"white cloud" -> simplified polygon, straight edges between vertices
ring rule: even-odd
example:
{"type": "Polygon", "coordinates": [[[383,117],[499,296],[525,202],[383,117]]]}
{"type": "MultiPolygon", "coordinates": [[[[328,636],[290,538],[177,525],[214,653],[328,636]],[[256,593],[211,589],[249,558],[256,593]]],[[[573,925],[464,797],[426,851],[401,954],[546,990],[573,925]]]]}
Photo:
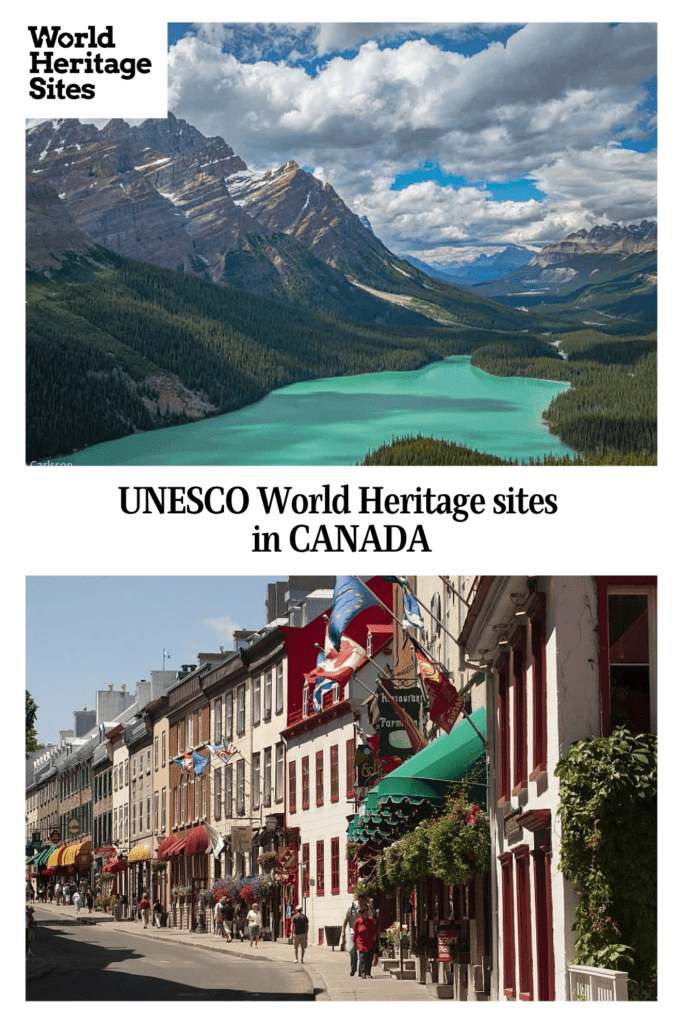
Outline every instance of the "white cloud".
{"type": "Polygon", "coordinates": [[[229,645],[228,649],[232,649],[233,645],[233,632],[241,628],[240,624],[229,616],[225,616],[220,618],[215,618],[205,619],[203,624],[208,627],[216,633],[216,638],[220,643],[229,645]]]}
{"type": "MultiPolygon", "coordinates": [[[[651,115],[639,108],[646,97],[640,84],[656,72],[656,26],[584,24],[531,24],[470,57],[444,50],[423,38],[412,38],[384,49],[377,40],[400,37],[406,26],[341,25],[261,27],[248,64],[221,50],[230,28],[209,25],[175,45],[169,54],[169,107],[208,135],[221,135],[252,168],[275,166],[291,158],[320,170],[355,212],[369,216],[376,233],[391,247],[419,239],[437,244],[468,239],[510,241],[545,238],[546,233],[590,225],[605,216],[619,221],[655,215],[655,156],[620,148],[617,139],[642,136],[651,115]],[[429,162],[470,181],[503,181],[535,176],[548,196],[544,202],[492,203],[477,189],[454,190],[428,183],[395,193],[389,187],[396,176],[429,162]],[[302,68],[260,59],[267,41],[282,43],[320,54],[357,47],[354,57],[332,56],[312,77],[302,68]]],[[[469,32],[473,26],[449,26],[451,37],[469,32]]]]}

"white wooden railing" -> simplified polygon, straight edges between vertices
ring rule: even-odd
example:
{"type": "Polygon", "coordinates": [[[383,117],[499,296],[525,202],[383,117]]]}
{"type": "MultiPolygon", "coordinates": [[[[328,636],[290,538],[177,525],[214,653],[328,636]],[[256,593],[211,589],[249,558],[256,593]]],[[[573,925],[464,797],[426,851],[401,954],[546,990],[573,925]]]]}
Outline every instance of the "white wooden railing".
{"type": "Polygon", "coordinates": [[[568,969],[570,996],[570,1001],[628,1001],[628,976],[627,972],[599,968],[590,966],[570,965],[568,969]]]}

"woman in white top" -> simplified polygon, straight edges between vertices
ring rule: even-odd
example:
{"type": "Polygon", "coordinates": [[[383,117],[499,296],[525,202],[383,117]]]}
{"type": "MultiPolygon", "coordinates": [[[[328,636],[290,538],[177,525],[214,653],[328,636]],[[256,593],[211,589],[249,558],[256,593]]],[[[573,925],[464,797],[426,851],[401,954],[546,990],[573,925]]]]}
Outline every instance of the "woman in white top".
{"type": "Polygon", "coordinates": [[[261,925],[261,916],[258,909],[258,903],[253,903],[252,907],[247,916],[247,923],[249,928],[250,942],[250,946],[255,945],[257,948],[261,925]]]}

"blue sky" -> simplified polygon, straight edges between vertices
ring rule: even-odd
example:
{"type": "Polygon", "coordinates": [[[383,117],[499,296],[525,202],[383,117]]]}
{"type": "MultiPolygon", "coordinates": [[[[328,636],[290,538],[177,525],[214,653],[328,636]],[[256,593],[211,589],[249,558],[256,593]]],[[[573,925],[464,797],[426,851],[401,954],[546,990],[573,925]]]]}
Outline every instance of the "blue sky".
{"type": "Polygon", "coordinates": [[[49,577],[27,577],[26,601],[27,688],[39,706],[37,725],[39,742],[57,742],[60,730],[73,728],[73,711],[95,706],[95,692],[113,682],[117,690],[122,682],[134,692],[137,680],[149,678],[149,671],[163,668],[163,648],[172,656],[164,660],[166,669],[178,670],[183,663],[196,663],[198,653],[233,649],[232,630],[236,628],[261,628],[265,622],[266,583],[286,577],[165,576],[49,577]]]}
{"type": "Polygon", "coordinates": [[[266,170],[293,159],[333,185],[353,211],[369,219],[376,233],[393,251],[424,256],[426,251],[506,242],[537,245],[608,220],[626,223],[656,217],[656,26],[652,24],[305,24],[186,24],[169,27],[169,108],[209,135],[221,135],[253,170],[266,170]]]}

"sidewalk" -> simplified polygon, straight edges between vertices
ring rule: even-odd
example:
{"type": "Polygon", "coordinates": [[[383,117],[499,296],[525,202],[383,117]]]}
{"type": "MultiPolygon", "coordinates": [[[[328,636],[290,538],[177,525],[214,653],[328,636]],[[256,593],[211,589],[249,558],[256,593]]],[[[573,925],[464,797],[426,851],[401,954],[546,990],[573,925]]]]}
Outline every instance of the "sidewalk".
{"type": "MultiPolygon", "coordinates": [[[[323,946],[308,946],[305,964],[294,964],[293,946],[285,940],[263,942],[253,948],[245,941],[233,940],[232,944],[212,933],[194,933],[177,929],[156,929],[149,925],[150,938],[171,943],[204,947],[213,951],[245,960],[278,961],[291,964],[292,970],[306,971],[316,992],[316,1000],[339,1001],[433,1001],[426,988],[415,981],[395,981],[378,966],[373,971],[372,980],[349,976],[349,954],[323,946]]],[[[84,926],[129,933],[143,934],[143,922],[116,921],[108,914],[83,910],[77,915],[73,905],[42,904],[35,902],[34,906],[37,925],[37,936],[34,945],[34,955],[26,959],[27,977],[29,981],[47,974],[57,965],[41,951],[41,918],[43,914],[73,923],[77,920],[84,926]]]]}

